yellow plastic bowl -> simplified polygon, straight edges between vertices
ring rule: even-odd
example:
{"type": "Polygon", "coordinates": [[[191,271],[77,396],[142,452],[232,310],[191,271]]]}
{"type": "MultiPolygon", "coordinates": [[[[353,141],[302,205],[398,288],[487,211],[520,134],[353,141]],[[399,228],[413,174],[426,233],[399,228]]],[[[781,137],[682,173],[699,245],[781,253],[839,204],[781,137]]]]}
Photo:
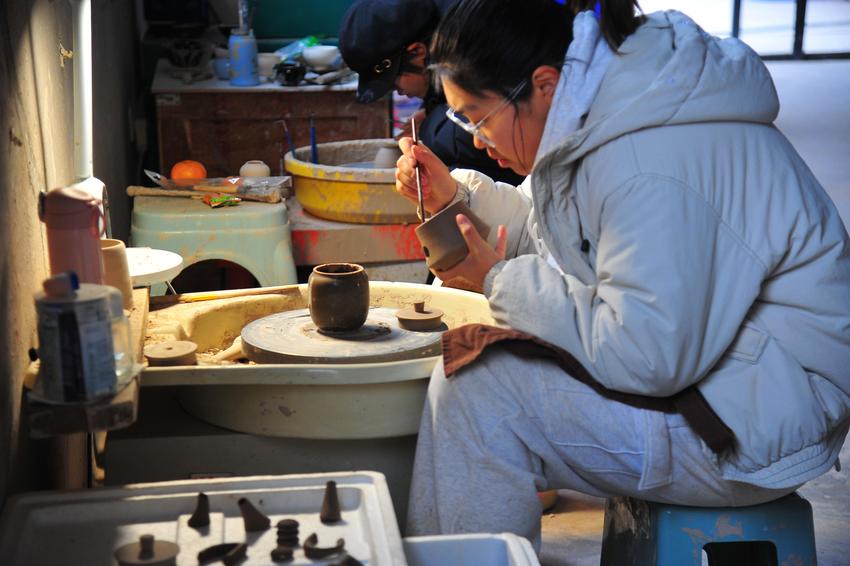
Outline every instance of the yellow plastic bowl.
{"type": "Polygon", "coordinates": [[[415,205],[395,192],[395,168],[375,169],[369,166],[379,149],[397,143],[391,139],[372,139],[318,144],[318,164],[309,162],[311,151],[310,146],[295,149],[295,156],[288,152],[285,157],[285,169],[292,176],[295,196],[306,211],[317,217],[342,222],[376,224],[396,224],[418,222],[415,205]]]}

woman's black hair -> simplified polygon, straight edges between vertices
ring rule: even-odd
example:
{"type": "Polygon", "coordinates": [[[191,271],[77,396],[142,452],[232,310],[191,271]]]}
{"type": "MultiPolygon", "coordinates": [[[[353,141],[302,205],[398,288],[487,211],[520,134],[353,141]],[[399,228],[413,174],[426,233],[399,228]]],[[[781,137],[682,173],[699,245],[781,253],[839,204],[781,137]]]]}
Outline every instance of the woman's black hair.
{"type": "MultiPolygon", "coordinates": [[[[430,50],[431,64],[437,82],[440,77],[445,77],[469,93],[478,96],[483,96],[489,91],[505,97],[542,64],[561,68],[567,47],[572,40],[572,23],[575,14],[585,9],[593,9],[596,2],[592,0],[573,0],[564,4],[551,0],[458,0],[444,16],[432,39],[430,50]]],[[[614,49],[637,28],[641,21],[636,12],[637,0],[600,0],[601,8],[600,27],[605,38],[614,49]]],[[[530,81],[516,97],[517,102],[526,99],[531,91],[530,81]]]]}
{"type": "Polygon", "coordinates": [[[644,19],[640,14],[641,10],[637,0],[572,0],[568,3],[575,14],[587,10],[595,10],[599,5],[600,27],[603,35],[611,48],[616,51],[626,38],[634,32],[644,19]]]}

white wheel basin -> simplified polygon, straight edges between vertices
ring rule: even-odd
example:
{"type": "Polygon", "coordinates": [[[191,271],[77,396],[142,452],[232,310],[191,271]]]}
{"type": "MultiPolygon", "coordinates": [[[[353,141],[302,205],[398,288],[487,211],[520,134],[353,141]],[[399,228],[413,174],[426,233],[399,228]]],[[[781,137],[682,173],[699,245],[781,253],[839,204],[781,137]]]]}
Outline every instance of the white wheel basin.
{"type": "MultiPolygon", "coordinates": [[[[272,294],[183,303],[151,310],[146,343],[177,339],[197,342],[201,366],[147,367],[142,376],[142,386],[182,386],[179,398],[185,409],[197,418],[230,429],[256,435],[322,439],[358,439],[402,436],[416,433],[430,374],[439,357],[367,364],[300,365],[292,364],[215,364],[211,360],[213,354],[230,346],[246,323],[273,313],[306,307],[307,285],[292,285],[272,294]]],[[[488,303],[482,295],[458,290],[410,283],[370,282],[370,302],[372,306],[403,308],[421,300],[444,311],[444,321],[449,328],[476,322],[493,324],[488,303]]]]}

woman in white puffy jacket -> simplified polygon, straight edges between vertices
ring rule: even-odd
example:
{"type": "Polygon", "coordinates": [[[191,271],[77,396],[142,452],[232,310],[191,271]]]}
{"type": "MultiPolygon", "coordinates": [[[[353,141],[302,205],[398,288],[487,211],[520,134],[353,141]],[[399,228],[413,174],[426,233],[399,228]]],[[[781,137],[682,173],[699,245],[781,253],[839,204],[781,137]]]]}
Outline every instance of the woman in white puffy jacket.
{"type": "Polygon", "coordinates": [[[602,1],[600,13],[574,13],[553,0],[460,0],[443,20],[432,42],[432,64],[456,120],[502,165],[529,177],[517,188],[469,171],[448,171],[424,146],[402,139],[396,190],[415,200],[414,163],[420,166],[427,210],[432,214],[461,198],[496,231],[486,243],[462,215],[456,219],[471,252],[460,264],[436,275],[445,280],[461,278],[483,289],[499,327],[470,327],[445,334],[444,359],[432,377],[421,426],[408,517],[408,534],[510,531],[528,537],[539,547],[539,490],[569,488],[596,495],[628,495],[647,500],[705,506],[754,504],[778,498],[834,466],[850,423],[850,255],[849,239],[833,204],[786,138],[773,125],[779,105],[770,75],[758,56],[739,40],[710,37],[685,15],[671,11],[636,18],[632,0],[602,1]]]}

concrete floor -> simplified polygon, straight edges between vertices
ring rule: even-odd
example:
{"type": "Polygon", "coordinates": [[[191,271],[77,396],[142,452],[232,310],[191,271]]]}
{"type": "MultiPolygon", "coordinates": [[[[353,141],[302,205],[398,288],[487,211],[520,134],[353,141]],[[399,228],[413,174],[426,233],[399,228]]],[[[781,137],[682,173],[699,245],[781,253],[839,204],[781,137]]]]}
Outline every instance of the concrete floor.
{"type": "MultiPolygon", "coordinates": [[[[778,89],[782,106],[777,125],[793,143],[835,202],[846,226],[850,226],[850,61],[820,61],[816,62],[777,62],[768,64],[778,89]]],[[[560,491],[558,505],[543,517],[543,545],[540,559],[543,566],[595,566],[599,564],[603,514],[602,509],[603,500],[569,491],[560,491]]],[[[841,472],[833,470],[804,486],[799,493],[811,502],[814,512],[818,566],[841,566],[850,564],[850,538],[847,525],[850,520],[850,476],[846,467],[841,472]]],[[[850,467],[850,443],[846,443],[842,450],[841,462],[850,467]]]]}

